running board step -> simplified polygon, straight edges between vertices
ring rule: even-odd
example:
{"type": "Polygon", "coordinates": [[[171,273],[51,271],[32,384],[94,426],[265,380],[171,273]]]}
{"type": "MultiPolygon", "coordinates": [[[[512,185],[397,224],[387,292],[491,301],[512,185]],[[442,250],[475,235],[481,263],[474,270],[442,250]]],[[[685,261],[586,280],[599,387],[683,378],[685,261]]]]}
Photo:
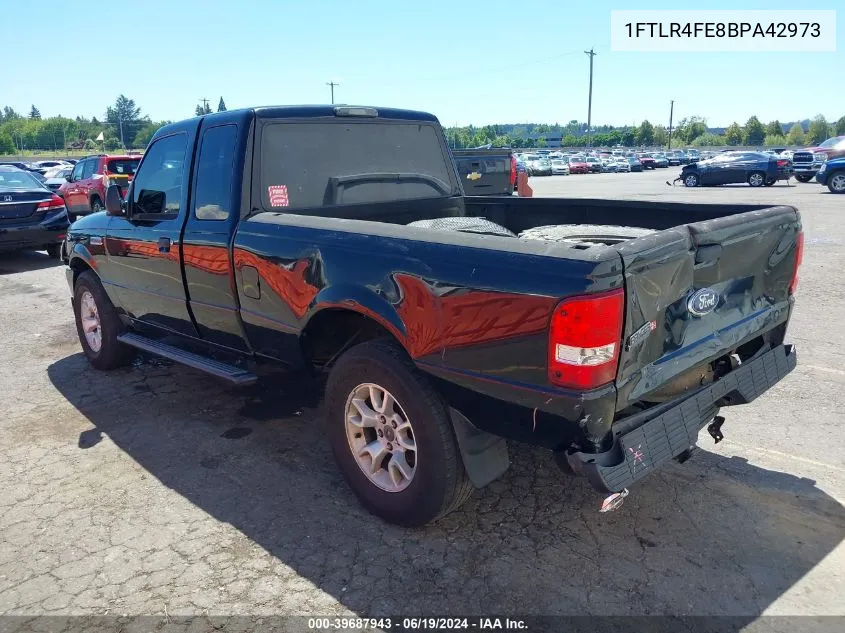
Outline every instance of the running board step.
{"type": "Polygon", "coordinates": [[[229,381],[240,386],[250,385],[257,381],[257,376],[253,373],[229,364],[207,358],[135,333],[125,333],[118,336],[120,342],[135,348],[160,356],[167,358],[175,362],[188,366],[229,381]]]}

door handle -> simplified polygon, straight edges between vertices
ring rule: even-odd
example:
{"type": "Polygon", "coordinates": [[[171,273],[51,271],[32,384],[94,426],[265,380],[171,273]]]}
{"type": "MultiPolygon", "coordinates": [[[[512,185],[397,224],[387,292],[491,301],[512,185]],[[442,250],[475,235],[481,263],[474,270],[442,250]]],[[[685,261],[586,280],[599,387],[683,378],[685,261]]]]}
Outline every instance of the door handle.
{"type": "Polygon", "coordinates": [[[158,240],[158,246],[159,252],[164,253],[169,253],[171,244],[170,238],[166,237],[160,237],[158,240]]]}

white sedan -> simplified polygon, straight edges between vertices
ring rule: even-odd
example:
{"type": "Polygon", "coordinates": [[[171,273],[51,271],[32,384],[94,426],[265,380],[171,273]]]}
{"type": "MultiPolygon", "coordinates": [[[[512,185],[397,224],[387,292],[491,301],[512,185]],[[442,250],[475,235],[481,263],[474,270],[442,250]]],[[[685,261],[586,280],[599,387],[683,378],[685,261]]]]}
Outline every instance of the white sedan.
{"type": "Polygon", "coordinates": [[[568,163],[565,159],[560,158],[556,158],[551,160],[552,175],[570,175],[570,169],[568,163]]]}

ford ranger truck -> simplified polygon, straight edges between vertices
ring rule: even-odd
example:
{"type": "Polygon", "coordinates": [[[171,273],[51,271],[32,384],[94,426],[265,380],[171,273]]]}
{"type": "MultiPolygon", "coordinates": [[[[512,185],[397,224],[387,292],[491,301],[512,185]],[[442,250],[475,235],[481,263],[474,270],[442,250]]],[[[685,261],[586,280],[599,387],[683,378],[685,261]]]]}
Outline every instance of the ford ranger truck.
{"type": "Polygon", "coordinates": [[[366,509],[390,523],[418,527],[445,515],[509,468],[508,439],[554,450],[563,471],[584,477],[603,495],[620,494],[673,459],[685,461],[704,427],[718,440],[735,424],[749,424],[740,407],[762,395],[796,367],[796,351],[786,342],[803,242],[800,214],[791,206],[681,204],[643,201],[467,196],[436,117],[399,109],[327,105],[252,108],[211,114],[164,126],[153,137],[124,199],[117,185],[106,190],[105,210],[77,220],[69,229],[64,261],[81,348],[95,369],[108,370],[129,362],[137,350],[162,356],[241,386],[257,381],[260,364],[278,364],[323,384],[327,438],[343,476],[366,509]]]}

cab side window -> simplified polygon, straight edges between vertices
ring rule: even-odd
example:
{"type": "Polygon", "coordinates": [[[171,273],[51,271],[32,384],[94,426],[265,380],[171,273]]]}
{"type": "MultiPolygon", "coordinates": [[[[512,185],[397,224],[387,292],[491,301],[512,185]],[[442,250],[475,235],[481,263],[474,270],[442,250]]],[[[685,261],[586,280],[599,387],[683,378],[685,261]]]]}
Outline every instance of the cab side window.
{"type": "Polygon", "coordinates": [[[230,214],[231,197],[236,135],[236,125],[226,125],[208,129],[203,134],[196,175],[195,205],[194,216],[200,220],[226,220],[230,214]]]}
{"type": "Polygon", "coordinates": [[[158,216],[162,219],[173,219],[179,215],[182,196],[182,183],[187,142],[185,134],[177,134],[159,139],[149,147],[133,181],[132,190],[132,216],[158,216]]]}

